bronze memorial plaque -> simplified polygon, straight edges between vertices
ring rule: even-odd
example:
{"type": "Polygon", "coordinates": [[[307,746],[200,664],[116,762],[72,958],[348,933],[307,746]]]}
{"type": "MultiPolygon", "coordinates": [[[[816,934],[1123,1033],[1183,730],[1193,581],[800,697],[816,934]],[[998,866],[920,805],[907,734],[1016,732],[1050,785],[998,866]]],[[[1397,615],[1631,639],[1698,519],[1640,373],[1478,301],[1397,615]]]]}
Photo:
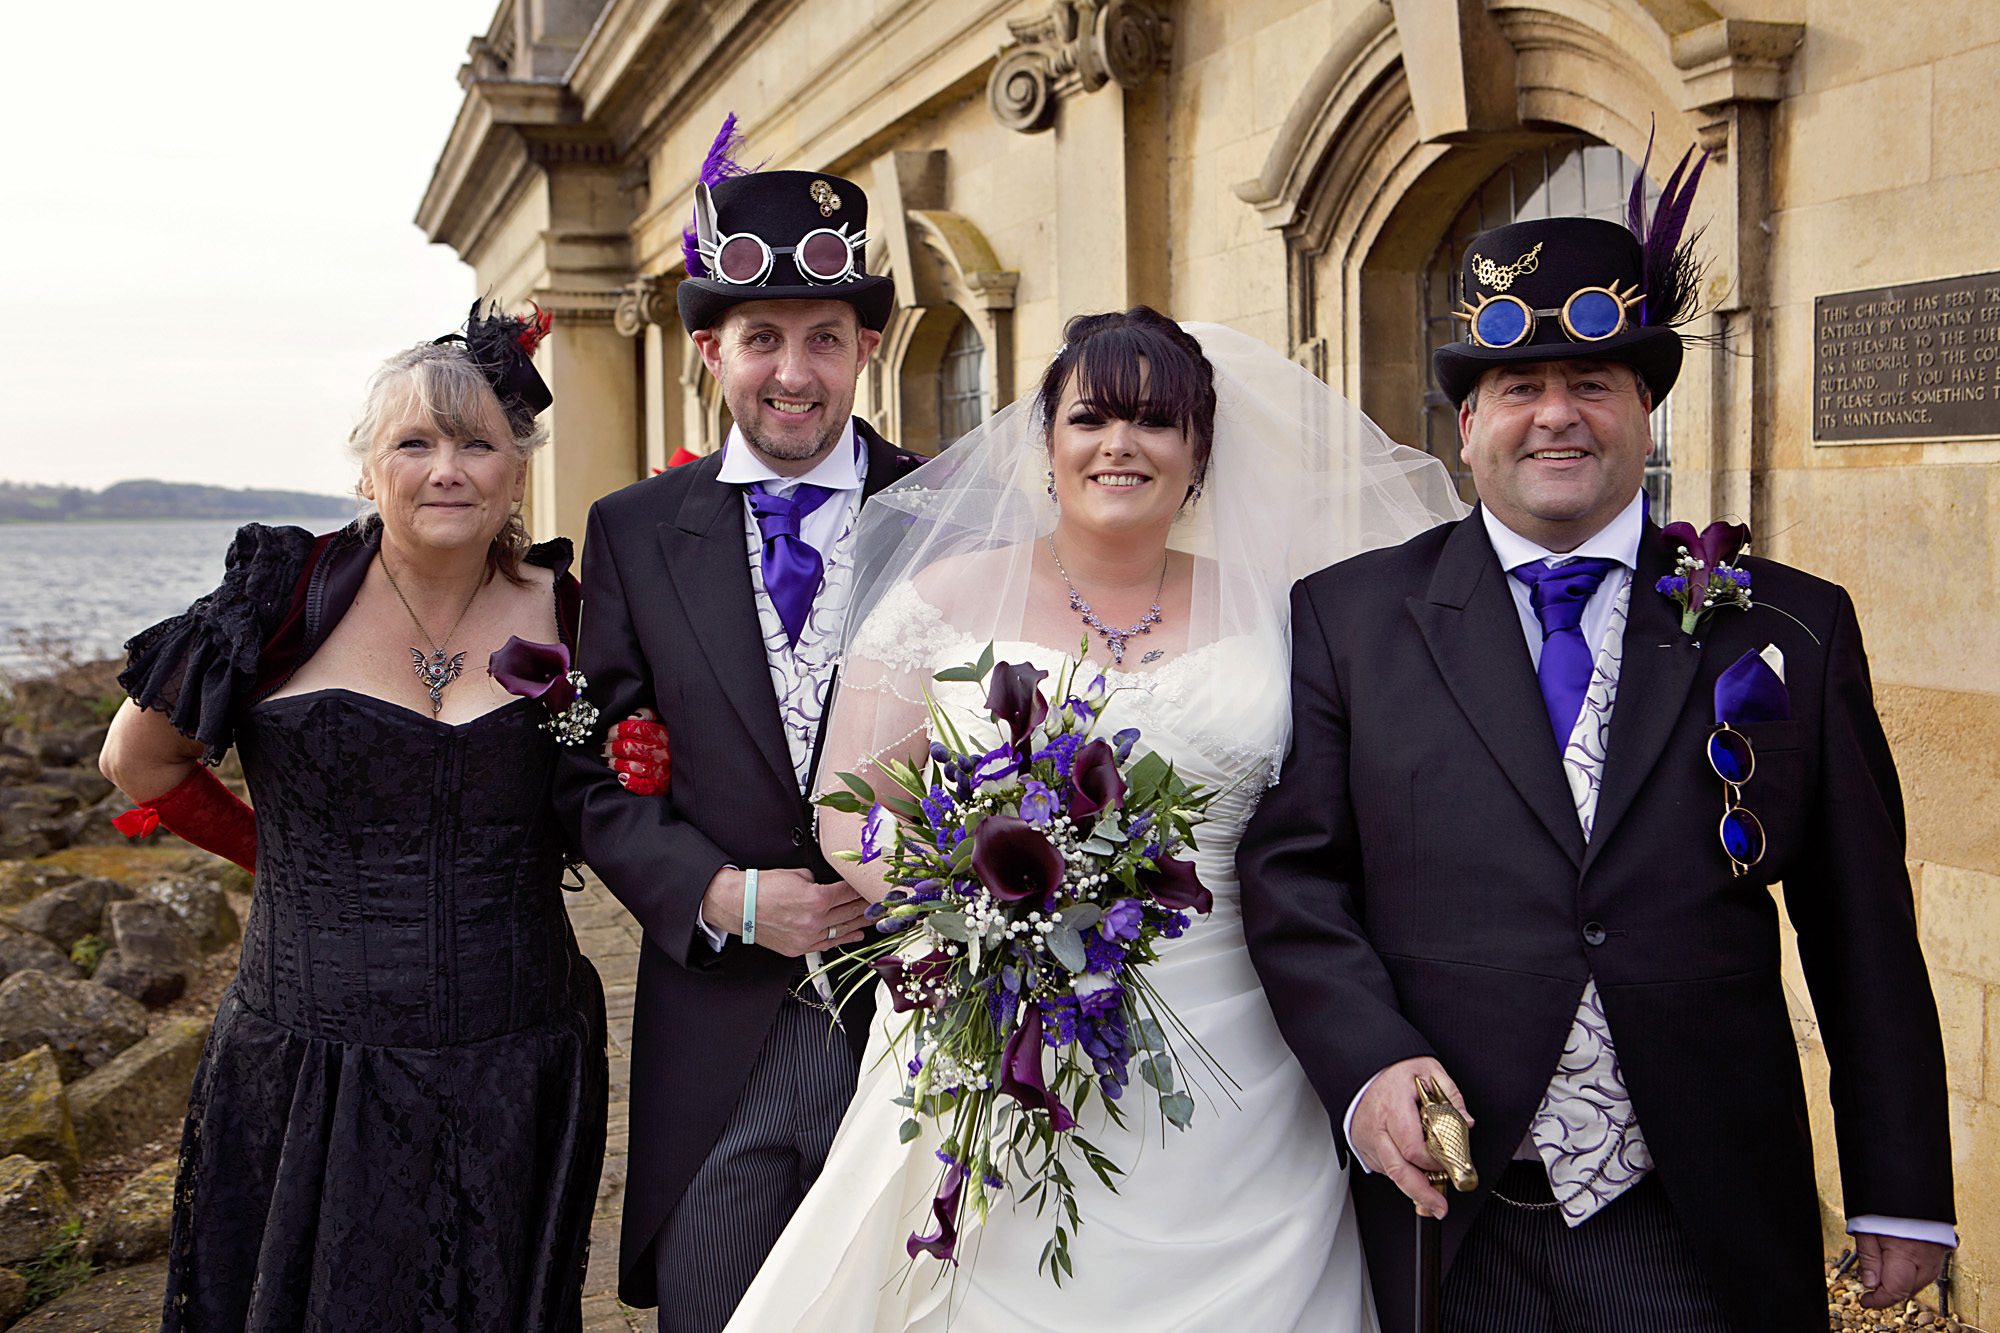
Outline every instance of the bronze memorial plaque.
{"type": "Polygon", "coordinates": [[[1921,441],[2000,436],[2000,273],[1988,273],[1816,297],[1814,314],[1815,364],[1814,441],[1822,443],[1921,441]]]}

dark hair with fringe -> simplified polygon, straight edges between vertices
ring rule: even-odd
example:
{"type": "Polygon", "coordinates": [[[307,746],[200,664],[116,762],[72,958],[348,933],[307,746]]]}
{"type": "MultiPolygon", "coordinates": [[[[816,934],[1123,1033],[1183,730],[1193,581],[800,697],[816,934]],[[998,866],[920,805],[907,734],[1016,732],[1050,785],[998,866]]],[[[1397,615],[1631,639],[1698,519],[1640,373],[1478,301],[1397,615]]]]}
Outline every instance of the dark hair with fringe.
{"type": "Polygon", "coordinates": [[[1075,375],[1080,393],[1110,417],[1132,421],[1163,419],[1180,425],[1193,447],[1193,476],[1197,484],[1205,474],[1213,445],[1216,398],[1213,368],[1196,339],[1167,317],[1143,304],[1126,311],[1074,316],[1064,328],[1065,343],[1045,372],[1036,398],[1045,440],[1050,440],[1063,391],[1075,375]]]}

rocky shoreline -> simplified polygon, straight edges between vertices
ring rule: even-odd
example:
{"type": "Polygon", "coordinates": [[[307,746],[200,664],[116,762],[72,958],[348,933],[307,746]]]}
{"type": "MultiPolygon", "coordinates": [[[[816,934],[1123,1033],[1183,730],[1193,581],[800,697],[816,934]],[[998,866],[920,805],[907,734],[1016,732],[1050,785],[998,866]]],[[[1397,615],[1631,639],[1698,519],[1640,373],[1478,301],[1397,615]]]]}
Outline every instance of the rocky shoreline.
{"type": "Polygon", "coordinates": [[[157,1329],[179,1142],[190,1083],[219,998],[233,976],[251,882],[249,874],[162,832],[128,841],[110,822],[132,805],[96,772],[97,754],[118,699],[114,663],[98,661],[7,684],[6,728],[0,734],[0,1327],[42,1330],[157,1329]]]}

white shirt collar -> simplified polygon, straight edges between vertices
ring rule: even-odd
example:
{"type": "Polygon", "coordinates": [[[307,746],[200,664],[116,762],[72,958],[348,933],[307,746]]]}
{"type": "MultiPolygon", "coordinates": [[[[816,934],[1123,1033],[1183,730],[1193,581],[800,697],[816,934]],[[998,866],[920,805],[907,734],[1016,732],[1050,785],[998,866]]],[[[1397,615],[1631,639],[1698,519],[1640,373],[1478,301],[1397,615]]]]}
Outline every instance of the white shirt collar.
{"type": "Polygon", "coordinates": [[[1510,570],[1535,560],[1563,560],[1589,556],[1615,560],[1629,570],[1636,571],[1638,553],[1644,530],[1644,491],[1635,494],[1625,508],[1604,528],[1569,553],[1552,552],[1507,527],[1484,505],[1480,511],[1490,541],[1503,569],[1510,570]]]}
{"type": "Polygon", "coordinates": [[[787,491],[797,484],[809,483],[832,490],[859,491],[863,485],[857,466],[858,448],[853,421],[850,417],[840,442],[807,473],[793,478],[781,475],[750,447],[737,426],[732,425],[725,444],[725,456],[717,478],[721,483],[744,485],[762,482],[775,482],[779,491],[787,491]]]}

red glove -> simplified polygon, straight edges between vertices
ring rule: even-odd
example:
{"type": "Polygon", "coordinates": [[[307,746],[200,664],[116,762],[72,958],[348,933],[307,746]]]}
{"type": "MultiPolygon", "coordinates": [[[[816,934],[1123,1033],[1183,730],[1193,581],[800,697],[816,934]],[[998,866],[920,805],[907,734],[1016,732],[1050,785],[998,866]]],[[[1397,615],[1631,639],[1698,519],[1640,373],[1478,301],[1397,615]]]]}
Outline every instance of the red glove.
{"type": "Polygon", "coordinates": [[[657,795],[666,789],[671,774],[667,733],[651,710],[642,708],[634,716],[614,725],[608,733],[604,756],[618,776],[618,781],[632,793],[644,796],[657,795]]]}
{"type": "Polygon", "coordinates": [[[225,787],[206,766],[197,765],[188,777],[170,791],[112,819],[115,827],[128,837],[144,837],[161,824],[191,844],[220,855],[254,873],[257,840],[255,812],[225,787]]]}

